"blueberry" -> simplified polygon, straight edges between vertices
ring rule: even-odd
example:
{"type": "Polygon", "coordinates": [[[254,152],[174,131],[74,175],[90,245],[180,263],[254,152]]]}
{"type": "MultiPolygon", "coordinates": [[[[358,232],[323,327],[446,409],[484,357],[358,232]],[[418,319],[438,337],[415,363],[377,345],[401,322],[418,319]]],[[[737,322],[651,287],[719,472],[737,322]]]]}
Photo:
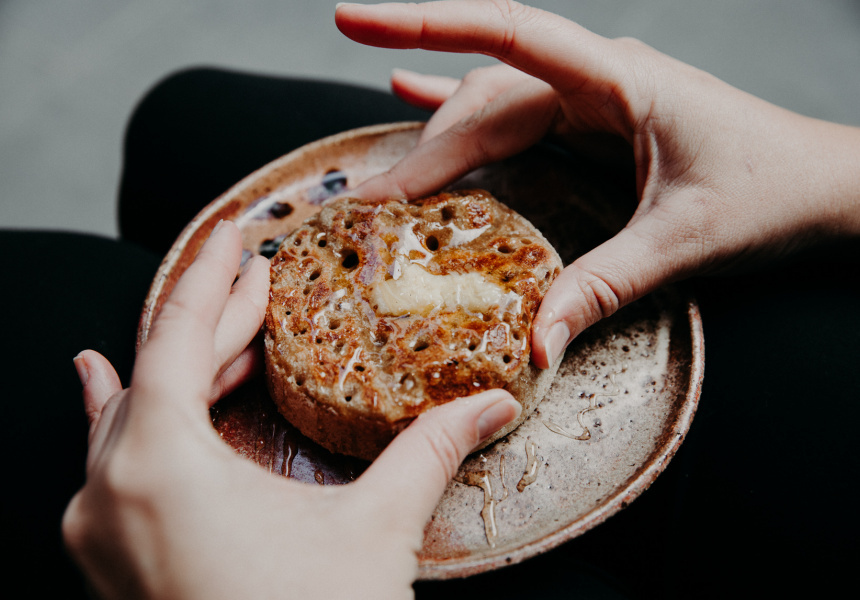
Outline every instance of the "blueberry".
{"type": "Polygon", "coordinates": [[[347,189],[347,177],[345,173],[336,169],[331,169],[323,177],[320,185],[314,186],[308,190],[308,201],[312,204],[320,204],[325,200],[342,192],[347,189]]]}
{"type": "Polygon", "coordinates": [[[289,203],[283,202],[276,202],[271,206],[269,210],[272,216],[278,219],[283,218],[289,215],[293,212],[293,207],[289,203]]]}
{"type": "Polygon", "coordinates": [[[273,239],[264,240],[259,247],[259,254],[271,259],[276,254],[281,244],[286,237],[286,233],[279,236],[273,239]]]}

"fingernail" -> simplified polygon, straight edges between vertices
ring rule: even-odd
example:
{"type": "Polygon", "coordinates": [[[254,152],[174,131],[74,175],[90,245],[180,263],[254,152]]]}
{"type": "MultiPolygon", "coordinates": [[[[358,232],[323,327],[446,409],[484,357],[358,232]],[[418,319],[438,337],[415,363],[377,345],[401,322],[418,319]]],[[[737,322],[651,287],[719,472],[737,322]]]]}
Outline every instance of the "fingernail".
{"type": "Polygon", "coordinates": [[[508,395],[506,397],[491,405],[485,409],[478,418],[477,425],[479,436],[482,441],[519,416],[522,409],[521,405],[508,395]]]}
{"type": "MultiPolygon", "coordinates": [[[[254,257],[251,256],[241,264],[239,275],[240,278],[245,275],[248,270],[250,269],[251,265],[254,261],[254,257]]],[[[243,249],[243,254],[245,252],[243,249]]]]}
{"type": "Polygon", "coordinates": [[[552,326],[546,336],[544,342],[547,360],[550,365],[554,363],[560,354],[565,350],[570,338],[570,331],[567,325],[564,321],[559,321],[552,326]]]}
{"type": "Polygon", "coordinates": [[[86,361],[80,353],[73,360],[81,385],[85,387],[87,384],[89,375],[86,363],[86,361]]]}
{"type": "Polygon", "coordinates": [[[211,238],[215,236],[215,235],[223,225],[224,221],[223,219],[220,219],[210,234],[209,238],[211,238]]]}

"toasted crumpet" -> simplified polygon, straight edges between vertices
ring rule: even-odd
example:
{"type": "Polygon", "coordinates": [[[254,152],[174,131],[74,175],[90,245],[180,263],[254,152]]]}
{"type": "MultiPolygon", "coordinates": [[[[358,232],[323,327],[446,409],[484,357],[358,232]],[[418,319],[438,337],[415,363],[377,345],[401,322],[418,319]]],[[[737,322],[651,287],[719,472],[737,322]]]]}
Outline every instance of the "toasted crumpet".
{"type": "Polygon", "coordinates": [[[533,225],[482,190],[445,193],[416,201],[340,199],[328,205],[286,238],[271,263],[271,292],[265,323],[266,366],[270,392],[282,414],[304,434],[331,451],[371,460],[419,414],[438,404],[493,388],[506,388],[523,406],[522,416],[485,442],[484,446],[507,434],[527,418],[547,392],[559,365],[541,371],[530,362],[531,326],[543,296],[563,266],[558,254],[533,225]]]}

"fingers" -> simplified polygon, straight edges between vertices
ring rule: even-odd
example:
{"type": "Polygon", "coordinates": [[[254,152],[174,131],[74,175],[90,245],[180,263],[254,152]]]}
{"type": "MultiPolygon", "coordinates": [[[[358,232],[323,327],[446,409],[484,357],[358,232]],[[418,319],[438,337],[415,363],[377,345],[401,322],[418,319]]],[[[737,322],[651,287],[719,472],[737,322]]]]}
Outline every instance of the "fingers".
{"type": "Polygon", "coordinates": [[[232,392],[254,375],[261,372],[264,362],[263,355],[262,340],[255,340],[227,365],[215,380],[209,398],[210,407],[223,397],[232,392]]]}
{"type": "MultiPolygon", "coordinates": [[[[606,131],[632,141],[634,128],[646,117],[651,103],[639,96],[641,75],[630,58],[630,45],[602,38],[556,15],[503,0],[475,0],[415,4],[339,5],[336,14],[336,24],[347,36],[362,43],[391,48],[420,48],[458,52],[476,52],[492,55],[511,65],[487,70],[492,76],[478,72],[479,83],[470,84],[468,80],[442,104],[423,132],[420,146],[388,172],[369,181],[355,190],[355,195],[368,198],[399,197],[411,198],[434,193],[474,168],[507,157],[530,146],[552,131],[567,136],[575,132],[606,131]],[[435,144],[424,143],[439,136],[435,144]]],[[[433,105],[451,88],[442,89],[440,84],[400,78],[407,94],[433,105]]]]}
{"type": "Polygon", "coordinates": [[[394,513],[399,525],[421,529],[429,517],[450,480],[456,473],[461,462],[474,447],[521,414],[521,406],[508,393],[501,390],[493,390],[454,401],[424,413],[396,438],[359,479],[359,483],[394,513]]]}
{"type": "Polygon", "coordinates": [[[117,415],[124,407],[125,392],[122,388],[120,380],[109,361],[99,353],[91,350],[84,350],[74,360],[83,388],[84,407],[89,423],[87,466],[88,472],[103,456],[103,450],[111,434],[117,415]]]}
{"type": "Polygon", "coordinates": [[[239,266],[241,243],[239,230],[231,221],[220,221],[191,264],[179,279],[154,324],[150,339],[171,332],[170,337],[179,339],[193,329],[211,335],[221,317],[239,266]]]}
{"type": "Polygon", "coordinates": [[[472,70],[462,81],[453,78],[421,74],[397,68],[392,74],[392,89],[400,98],[419,107],[436,111],[423,130],[419,143],[424,142],[477,111],[499,94],[526,80],[530,77],[506,64],[472,70]]]}
{"type": "Polygon", "coordinates": [[[507,0],[435,1],[417,4],[340,5],[336,12],[336,24],[345,35],[358,42],[385,48],[420,48],[440,51],[481,53],[496,57],[507,64],[549,84],[562,98],[562,108],[572,128],[583,131],[601,131],[619,135],[631,143],[635,131],[650,115],[654,90],[649,78],[649,62],[641,60],[643,45],[626,40],[611,40],[595,34],[560,16],[507,0]]]}
{"type": "MultiPolygon", "coordinates": [[[[213,355],[216,330],[230,295],[231,285],[237,273],[240,261],[241,237],[237,227],[232,222],[222,221],[213,231],[193,262],[182,275],[153,324],[148,341],[142,348],[137,358],[131,384],[145,389],[160,385],[171,392],[148,394],[154,401],[160,398],[168,401],[174,397],[208,399],[213,379],[221,367],[213,355]]],[[[225,333],[228,340],[233,334],[225,333]]]]}
{"type": "Polygon", "coordinates": [[[396,49],[410,49],[419,48],[438,51],[483,53],[513,62],[525,61],[534,49],[535,41],[548,34],[555,16],[514,2],[513,1],[429,2],[418,4],[387,3],[374,5],[350,4],[337,6],[335,22],[341,32],[355,41],[368,45],[396,49]]]}
{"type": "Polygon", "coordinates": [[[387,172],[366,181],[354,190],[355,196],[367,198],[387,198],[391,197],[414,198],[434,193],[452,181],[482,165],[507,157],[531,146],[541,139],[554,121],[558,113],[557,97],[551,87],[533,78],[528,79],[498,95],[471,117],[460,121],[417,147],[387,172]]]}
{"type": "Polygon", "coordinates": [[[269,262],[265,257],[257,256],[247,262],[239,278],[233,286],[215,331],[215,359],[220,375],[245,350],[259,330],[265,316],[268,300],[269,278],[269,262]]]}
{"type": "Polygon", "coordinates": [[[618,309],[666,284],[681,278],[703,263],[707,251],[702,237],[680,234],[676,225],[649,216],[626,228],[614,237],[581,257],[562,271],[544,298],[534,322],[532,340],[532,359],[539,368],[547,368],[581,332],[598,321],[615,313],[618,309]]]}
{"type": "Polygon", "coordinates": [[[372,46],[403,49],[416,48],[441,51],[482,53],[495,57],[551,84],[562,92],[576,89],[594,78],[605,79],[615,73],[612,58],[616,51],[611,41],[595,34],[559,16],[514,2],[503,0],[430,2],[417,4],[340,5],[336,11],[336,23],[341,32],[355,41],[372,46]]]}
{"type": "Polygon", "coordinates": [[[99,353],[91,350],[85,350],[75,357],[74,363],[83,387],[84,409],[90,426],[88,438],[92,441],[94,433],[100,421],[104,407],[109,399],[116,394],[122,391],[122,386],[119,378],[109,361],[99,353]]]}
{"type": "MultiPolygon", "coordinates": [[[[481,110],[499,95],[533,78],[504,64],[491,67],[473,70],[466,76],[456,90],[439,108],[425,126],[419,144],[441,133],[457,123],[481,110]]],[[[537,85],[534,89],[542,89],[545,87],[537,85]]]]}
{"type": "Polygon", "coordinates": [[[427,75],[401,69],[396,69],[392,72],[391,83],[393,92],[403,100],[422,109],[434,111],[455,93],[460,84],[458,79],[440,76],[427,75]]]}

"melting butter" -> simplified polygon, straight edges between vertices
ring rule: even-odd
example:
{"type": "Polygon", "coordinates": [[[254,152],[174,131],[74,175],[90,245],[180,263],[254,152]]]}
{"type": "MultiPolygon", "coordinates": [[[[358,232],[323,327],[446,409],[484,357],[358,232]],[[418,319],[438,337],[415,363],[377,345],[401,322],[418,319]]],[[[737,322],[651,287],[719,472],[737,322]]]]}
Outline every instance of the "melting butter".
{"type": "Polygon", "coordinates": [[[518,308],[520,299],[516,293],[511,291],[506,292],[502,287],[487,280],[478,273],[434,275],[419,265],[398,257],[394,271],[395,277],[374,285],[372,289],[372,300],[378,314],[391,315],[416,314],[426,315],[434,309],[442,307],[452,310],[461,307],[476,313],[485,313],[496,307],[506,310],[513,305],[518,308]]]}

